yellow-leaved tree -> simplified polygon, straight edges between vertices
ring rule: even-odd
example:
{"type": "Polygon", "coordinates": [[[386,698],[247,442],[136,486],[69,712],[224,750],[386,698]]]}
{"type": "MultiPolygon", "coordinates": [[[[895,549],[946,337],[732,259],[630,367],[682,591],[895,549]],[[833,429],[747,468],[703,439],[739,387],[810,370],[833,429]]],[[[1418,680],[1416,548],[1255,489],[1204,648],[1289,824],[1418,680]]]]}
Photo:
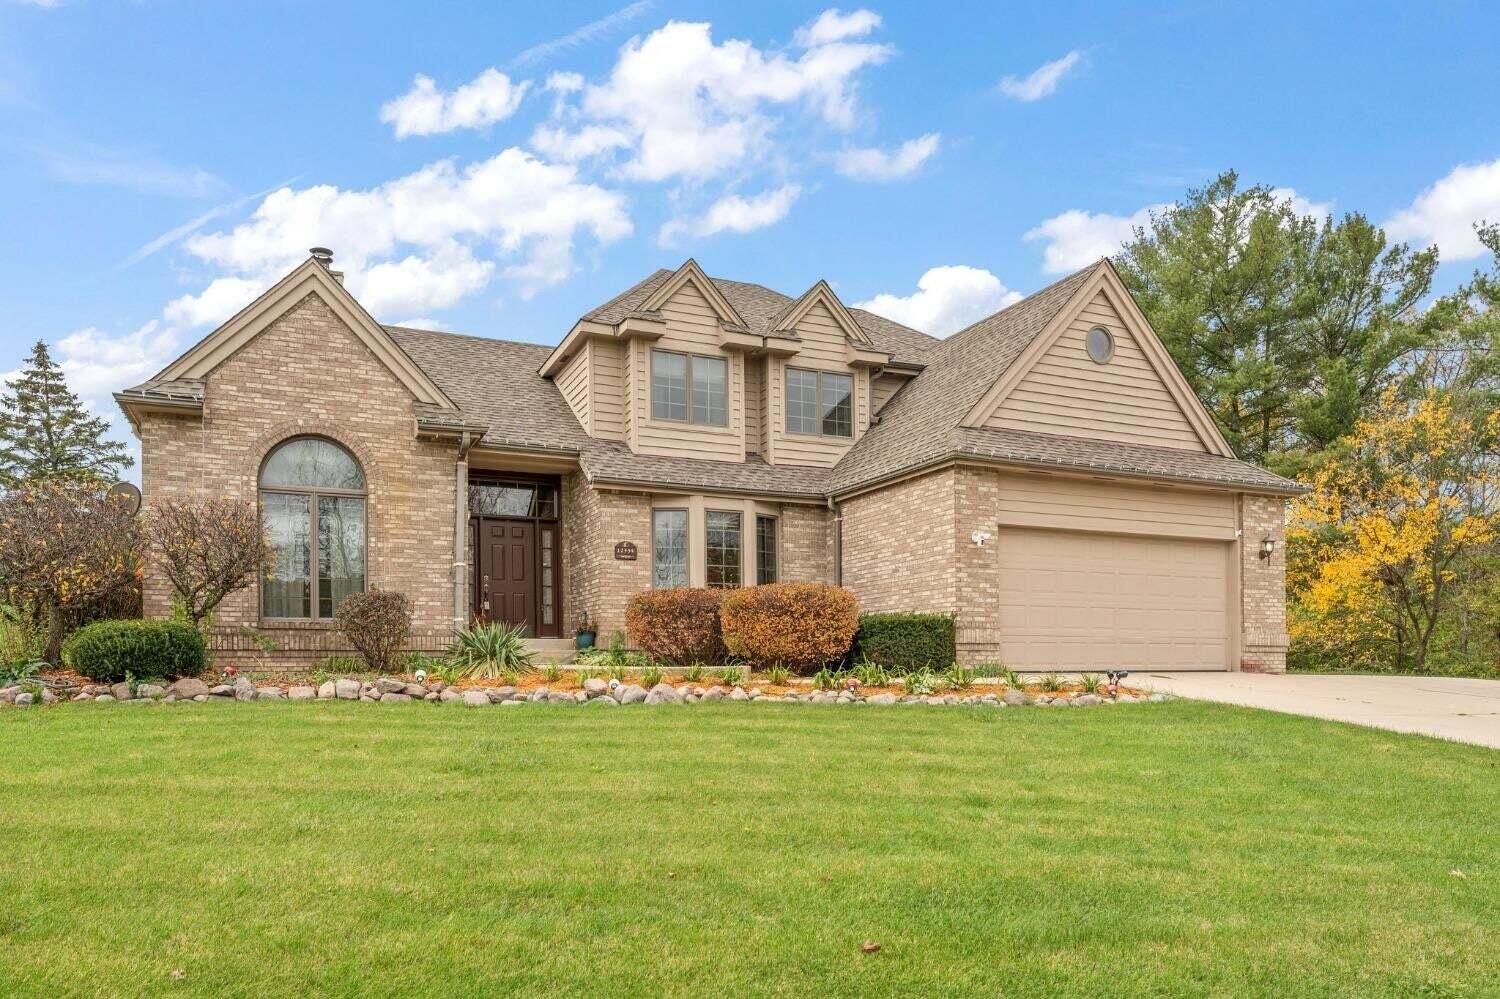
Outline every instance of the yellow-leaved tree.
{"type": "Polygon", "coordinates": [[[1496,543],[1500,530],[1495,493],[1500,484],[1494,460],[1500,433],[1500,413],[1465,413],[1445,389],[1433,387],[1412,401],[1390,389],[1342,443],[1338,456],[1316,475],[1313,491],[1293,504],[1288,525],[1289,625],[1294,645],[1316,656],[1336,657],[1344,665],[1424,672],[1437,626],[1457,594],[1454,585],[1461,560],[1496,543]]]}

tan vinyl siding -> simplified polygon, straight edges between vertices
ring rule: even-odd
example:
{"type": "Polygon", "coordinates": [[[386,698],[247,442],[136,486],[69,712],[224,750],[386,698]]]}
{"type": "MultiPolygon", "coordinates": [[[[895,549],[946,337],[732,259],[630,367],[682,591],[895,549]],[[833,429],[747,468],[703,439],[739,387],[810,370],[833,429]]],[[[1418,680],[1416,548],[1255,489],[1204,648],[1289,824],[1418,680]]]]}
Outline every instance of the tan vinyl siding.
{"type": "Polygon", "coordinates": [[[1207,449],[1113,307],[1102,293],[1093,299],[1010,393],[984,425],[989,428],[1020,430],[1200,451],[1207,449]],[[1090,359],[1085,347],[1085,336],[1094,326],[1104,326],[1115,339],[1114,357],[1102,366],[1090,359]]]}
{"type": "Polygon", "coordinates": [[[882,408],[897,391],[910,380],[908,376],[883,373],[872,380],[871,386],[872,412],[878,415],[882,408]]]}
{"type": "Polygon", "coordinates": [[[1140,487],[1111,482],[1054,476],[1000,475],[995,515],[1000,526],[1052,528],[1109,533],[1226,540],[1235,538],[1235,494],[1164,487],[1140,487]]]}
{"type": "Polygon", "coordinates": [[[742,357],[722,350],[718,341],[719,321],[716,312],[692,282],[685,284],[660,310],[667,323],[667,332],[652,344],[637,343],[632,352],[631,389],[633,448],[639,453],[666,456],[740,462],[746,457],[743,424],[745,389],[742,357]],[[650,353],[656,349],[727,358],[728,364],[727,406],[728,424],[725,428],[653,420],[651,416],[650,381],[650,353]]]}
{"type": "Polygon", "coordinates": [[[746,451],[752,453],[761,453],[763,446],[763,435],[764,363],[756,359],[748,359],[744,360],[745,382],[745,396],[746,402],[744,414],[744,434],[746,451]]]}
{"type": "Polygon", "coordinates": [[[870,407],[870,382],[868,370],[850,368],[846,360],[847,337],[826,307],[820,302],[812,307],[798,324],[796,331],[802,342],[800,352],[791,359],[776,359],[772,365],[773,376],[768,410],[771,420],[772,453],[776,464],[827,467],[834,465],[863,434],[869,425],[870,407]],[[785,420],[786,367],[790,366],[798,368],[828,371],[853,375],[854,390],[853,436],[846,438],[787,434],[785,420]]]}
{"type": "Polygon", "coordinates": [[[619,441],[625,439],[625,386],[626,382],[625,345],[614,341],[595,341],[589,346],[592,353],[593,389],[591,412],[593,420],[592,435],[599,438],[619,441]]]}
{"type": "Polygon", "coordinates": [[[557,385],[586,433],[593,433],[590,417],[592,394],[590,390],[590,376],[593,362],[591,356],[592,344],[586,344],[569,362],[557,378],[557,385]]]}

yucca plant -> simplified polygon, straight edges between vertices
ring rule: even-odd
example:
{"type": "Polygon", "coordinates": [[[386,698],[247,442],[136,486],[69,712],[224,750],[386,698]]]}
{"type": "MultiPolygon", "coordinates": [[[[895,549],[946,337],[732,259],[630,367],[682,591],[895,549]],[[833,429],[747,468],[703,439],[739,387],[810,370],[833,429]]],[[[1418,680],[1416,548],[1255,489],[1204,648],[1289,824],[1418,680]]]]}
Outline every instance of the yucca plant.
{"type": "Polygon", "coordinates": [[[854,669],[853,674],[862,686],[887,686],[891,681],[890,673],[882,666],[874,662],[864,661],[854,669]]]}
{"type": "Polygon", "coordinates": [[[648,690],[663,682],[665,674],[663,668],[654,664],[645,667],[641,672],[641,684],[648,690]]]}
{"type": "Polygon", "coordinates": [[[716,675],[718,679],[727,685],[732,686],[739,684],[743,677],[743,671],[740,667],[730,666],[726,666],[717,671],[716,675]]]}
{"type": "Polygon", "coordinates": [[[942,677],[952,688],[961,690],[972,686],[974,679],[974,671],[954,662],[943,672],[942,677]]]}
{"type": "Polygon", "coordinates": [[[811,682],[815,689],[826,691],[836,690],[843,686],[847,676],[843,671],[825,667],[813,675],[811,682]]]}
{"type": "Polygon", "coordinates": [[[1055,693],[1063,689],[1063,680],[1061,676],[1054,672],[1050,672],[1043,675],[1040,679],[1040,686],[1043,691],[1050,693],[1055,693]]]}
{"type": "Polygon", "coordinates": [[[541,671],[544,678],[548,683],[556,683],[561,680],[563,673],[563,667],[555,660],[549,660],[544,666],[541,671]]]}
{"type": "Polygon", "coordinates": [[[763,672],[767,683],[773,686],[779,686],[783,687],[789,684],[791,677],[791,672],[786,666],[776,665],[768,668],[763,672]]]}
{"type": "Polygon", "coordinates": [[[1080,686],[1085,693],[1099,695],[1103,689],[1103,679],[1099,674],[1089,673],[1083,673],[1080,678],[1080,686]]]}
{"type": "MultiPolygon", "coordinates": [[[[527,647],[522,626],[509,626],[502,622],[479,623],[471,628],[458,630],[444,660],[461,671],[461,675],[486,679],[500,678],[505,674],[516,675],[532,667],[535,653],[527,647]]],[[[507,679],[507,683],[513,684],[515,680],[507,679]]]]}
{"type": "Polygon", "coordinates": [[[928,667],[922,667],[908,672],[902,676],[900,681],[906,693],[910,695],[930,695],[938,688],[938,676],[928,667]]]}

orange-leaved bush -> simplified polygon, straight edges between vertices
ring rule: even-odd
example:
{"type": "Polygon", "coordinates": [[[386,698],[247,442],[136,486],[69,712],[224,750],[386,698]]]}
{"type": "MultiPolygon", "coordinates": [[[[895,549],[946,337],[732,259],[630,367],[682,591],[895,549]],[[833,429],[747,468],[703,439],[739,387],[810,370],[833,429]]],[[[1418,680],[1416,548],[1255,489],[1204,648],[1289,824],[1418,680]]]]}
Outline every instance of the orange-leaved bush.
{"type": "Polygon", "coordinates": [[[667,589],[643,591],[632,598],[626,613],[626,626],[634,643],[653,657],[676,663],[714,663],[724,659],[725,651],[720,624],[720,605],[724,590],[680,587],[667,589]]]}
{"type": "Polygon", "coordinates": [[[850,590],[821,583],[779,583],[734,590],[724,598],[720,615],[725,644],[730,653],[762,666],[779,665],[798,670],[811,670],[843,658],[850,648],[858,626],[858,604],[850,590]]]}

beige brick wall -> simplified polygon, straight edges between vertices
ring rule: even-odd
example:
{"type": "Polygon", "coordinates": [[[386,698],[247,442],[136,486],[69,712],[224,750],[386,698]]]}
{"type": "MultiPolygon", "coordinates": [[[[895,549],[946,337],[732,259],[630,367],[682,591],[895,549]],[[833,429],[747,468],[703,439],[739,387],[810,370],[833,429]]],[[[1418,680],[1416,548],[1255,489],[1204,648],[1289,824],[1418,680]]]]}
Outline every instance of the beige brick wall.
{"type": "MultiPolygon", "coordinates": [[[[367,479],[367,585],[404,592],[413,603],[413,647],[433,649],[446,645],[453,625],[454,447],[415,441],[411,395],[316,295],[309,295],[207,377],[203,420],[150,416],[142,420],[142,485],[147,505],[162,497],[226,497],[256,501],[259,469],[267,453],[285,439],[302,434],[320,434],[338,441],[359,458],[367,479]]],[[[261,655],[240,629],[254,627],[277,642],[280,650],[267,658],[274,665],[305,664],[348,647],[328,624],[261,627],[257,587],[231,596],[219,611],[213,643],[216,660],[251,660],[261,655]]],[[[151,617],[169,613],[170,587],[147,567],[144,608],[151,617]]]]}
{"type": "Polygon", "coordinates": [[[1240,669],[1249,672],[1285,672],[1288,640],[1286,621],[1285,583],[1285,501],[1280,498],[1245,494],[1241,496],[1241,625],[1242,631],[1240,669]],[[1276,544],[1270,559],[1262,559],[1259,553],[1262,540],[1269,535],[1276,544]]]}
{"type": "Polygon", "coordinates": [[[600,490],[587,485],[579,472],[569,477],[564,512],[565,533],[571,534],[572,542],[567,553],[569,606],[566,613],[571,630],[585,612],[597,628],[600,644],[607,644],[613,632],[625,630],[625,611],[632,595],[650,587],[650,499],[647,495],[600,490]],[[613,556],[616,543],[628,540],[636,545],[637,557],[634,561],[620,561],[613,556]]]}
{"type": "Polygon", "coordinates": [[[874,492],[852,498],[841,505],[842,531],[842,583],[858,597],[863,611],[895,611],[953,612],[956,608],[957,561],[955,557],[956,470],[948,469],[905,481],[874,492]]]}
{"type": "Polygon", "coordinates": [[[831,512],[825,507],[819,507],[787,504],[780,509],[781,559],[779,579],[784,582],[834,582],[835,577],[833,561],[834,548],[832,532],[833,520],[831,512]]]}

